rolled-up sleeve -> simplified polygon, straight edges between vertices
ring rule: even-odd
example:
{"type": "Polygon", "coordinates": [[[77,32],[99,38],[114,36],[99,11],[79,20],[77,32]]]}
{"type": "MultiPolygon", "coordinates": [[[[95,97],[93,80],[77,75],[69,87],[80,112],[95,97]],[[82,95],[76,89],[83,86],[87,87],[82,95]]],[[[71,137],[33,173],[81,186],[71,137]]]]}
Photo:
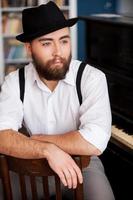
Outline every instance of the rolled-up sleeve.
{"type": "Polygon", "coordinates": [[[0,94],[0,130],[9,129],[17,130],[21,127],[23,116],[23,108],[22,103],[19,98],[19,93],[18,82],[17,78],[18,76],[16,71],[12,76],[8,75],[5,80],[2,86],[0,94]]]}
{"type": "Polygon", "coordinates": [[[87,69],[84,73],[84,78],[81,84],[82,95],[83,97],[83,102],[80,108],[80,122],[79,131],[80,133],[83,137],[85,139],[96,147],[102,152],[104,151],[111,135],[111,117],[110,104],[109,100],[107,84],[105,74],[100,71],[92,67],[90,71],[88,73],[87,69]]]}

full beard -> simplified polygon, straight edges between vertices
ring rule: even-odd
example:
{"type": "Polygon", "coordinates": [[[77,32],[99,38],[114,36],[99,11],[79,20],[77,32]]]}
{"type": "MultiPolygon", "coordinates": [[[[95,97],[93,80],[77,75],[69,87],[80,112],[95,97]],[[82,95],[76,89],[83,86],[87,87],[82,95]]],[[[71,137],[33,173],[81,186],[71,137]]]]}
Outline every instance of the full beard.
{"type": "Polygon", "coordinates": [[[50,60],[45,63],[37,58],[35,54],[34,56],[33,52],[32,55],[33,63],[40,77],[45,79],[48,80],[61,80],[65,78],[66,74],[69,69],[69,67],[71,60],[71,53],[70,56],[68,58],[68,59],[63,58],[58,56],[58,58],[56,57],[50,60]],[[60,61],[60,65],[57,63],[56,64],[56,59],[58,59],[60,61]],[[63,66],[59,66],[61,65],[63,66]]]}

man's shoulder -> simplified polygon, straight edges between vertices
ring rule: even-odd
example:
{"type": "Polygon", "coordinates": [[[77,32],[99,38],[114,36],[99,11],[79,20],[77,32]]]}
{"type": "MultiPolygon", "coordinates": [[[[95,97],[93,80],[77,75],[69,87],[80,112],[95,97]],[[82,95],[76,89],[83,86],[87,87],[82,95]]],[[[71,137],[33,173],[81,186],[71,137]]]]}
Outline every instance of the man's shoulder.
{"type": "Polygon", "coordinates": [[[99,69],[98,68],[91,65],[87,64],[86,71],[87,74],[87,70],[89,74],[93,77],[101,77],[105,76],[104,72],[99,69]]]}
{"type": "MultiPolygon", "coordinates": [[[[15,70],[11,72],[5,76],[5,80],[6,79],[14,78],[19,75],[18,74],[19,69],[22,68],[24,68],[22,67],[18,68],[15,70]]],[[[24,67],[26,70],[27,71],[28,69],[28,72],[31,67],[31,64],[28,64],[24,66],[24,67]]]]}
{"type": "Polygon", "coordinates": [[[12,72],[11,72],[5,76],[5,81],[8,82],[8,81],[11,82],[13,81],[14,82],[18,81],[18,69],[16,70],[12,72]]]}
{"type": "MultiPolygon", "coordinates": [[[[18,89],[19,83],[19,76],[18,71],[19,73],[19,67],[18,69],[12,72],[11,72],[5,76],[2,86],[2,88],[6,86],[6,87],[11,88],[11,87],[15,89],[18,89]]],[[[28,72],[29,74],[32,69],[32,66],[29,64],[25,66],[25,74],[27,77],[28,72]]]]}
{"type": "Polygon", "coordinates": [[[77,73],[79,69],[80,65],[82,62],[82,61],[74,59],[72,59],[70,65],[70,71],[72,71],[75,77],[76,75],[77,77],[77,73]]]}
{"type": "MultiPolygon", "coordinates": [[[[94,78],[98,77],[102,77],[106,75],[102,72],[102,71],[95,67],[85,62],[83,63],[86,63],[85,70],[84,68],[83,76],[89,77],[87,76],[94,78]]],[[[75,72],[76,75],[78,70],[80,66],[80,65],[82,62],[83,61],[77,60],[72,60],[70,66],[71,70],[75,72]]]]}

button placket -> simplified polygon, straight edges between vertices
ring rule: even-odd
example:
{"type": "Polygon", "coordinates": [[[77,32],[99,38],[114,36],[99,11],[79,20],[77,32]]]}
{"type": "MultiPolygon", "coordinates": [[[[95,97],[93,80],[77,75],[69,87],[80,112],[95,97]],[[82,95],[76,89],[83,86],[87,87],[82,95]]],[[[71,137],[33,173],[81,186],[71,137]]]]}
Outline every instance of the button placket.
{"type": "Polygon", "coordinates": [[[52,98],[53,100],[52,95],[50,95],[48,99],[48,104],[47,102],[48,108],[47,107],[48,115],[47,120],[48,124],[48,127],[47,125],[48,129],[48,133],[52,132],[54,128],[55,123],[55,119],[53,111],[53,105],[52,101],[53,103],[52,98]]]}

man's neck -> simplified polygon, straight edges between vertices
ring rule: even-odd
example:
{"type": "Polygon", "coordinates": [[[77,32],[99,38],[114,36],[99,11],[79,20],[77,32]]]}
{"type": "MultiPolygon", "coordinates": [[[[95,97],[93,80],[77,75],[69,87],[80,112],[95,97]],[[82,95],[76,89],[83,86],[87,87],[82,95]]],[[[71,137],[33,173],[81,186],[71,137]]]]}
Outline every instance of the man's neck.
{"type": "Polygon", "coordinates": [[[54,90],[56,87],[59,81],[49,80],[47,80],[43,78],[41,78],[41,80],[51,91],[55,91],[54,90]]]}

